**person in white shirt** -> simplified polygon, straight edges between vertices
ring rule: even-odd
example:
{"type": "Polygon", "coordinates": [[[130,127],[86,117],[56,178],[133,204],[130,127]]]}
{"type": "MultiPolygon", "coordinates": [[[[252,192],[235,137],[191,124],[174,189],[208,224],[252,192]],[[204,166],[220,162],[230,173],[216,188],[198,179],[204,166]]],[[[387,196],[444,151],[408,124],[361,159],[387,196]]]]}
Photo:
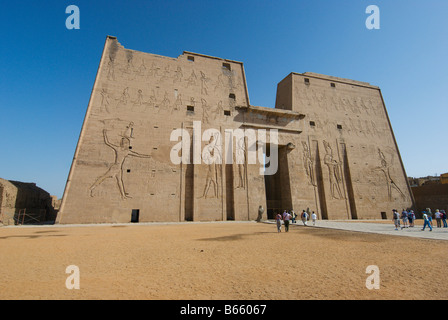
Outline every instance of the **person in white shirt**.
{"type": "Polygon", "coordinates": [[[437,227],[440,228],[441,226],[441,220],[442,216],[438,208],[435,213],[435,218],[437,223],[437,227]]]}
{"type": "Polygon", "coordinates": [[[291,217],[291,215],[285,210],[283,214],[283,219],[285,227],[285,232],[288,232],[289,230],[289,224],[291,217]]]}
{"type": "Polygon", "coordinates": [[[313,210],[311,217],[311,218],[313,222],[313,224],[314,226],[317,218],[317,216],[313,210]]]}
{"type": "Polygon", "coordinates": [[[429,226],[430,230],[431,231],[432,231],[432,227],[430,223],[428,215],[427,216],[426,212],[423,213],[424,225],[422,231],[424,231],[426,226],[429,226]]]}

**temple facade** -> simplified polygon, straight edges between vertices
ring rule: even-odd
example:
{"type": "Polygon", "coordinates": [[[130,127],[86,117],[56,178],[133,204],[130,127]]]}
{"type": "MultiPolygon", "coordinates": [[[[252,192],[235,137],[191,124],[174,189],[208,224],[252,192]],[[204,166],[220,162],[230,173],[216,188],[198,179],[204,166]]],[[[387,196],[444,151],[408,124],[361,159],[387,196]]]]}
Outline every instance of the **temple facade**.
{"type": "Polygon", "coordinates": [[[311,73],[291,73],[278,84],[275,108],[254,106],[250,104],[244,69],[241,62],[188,52],[173,58],[125,49],[115,37],[108,36],[106,41],[57,219],[57,223],[100,223],[253,220],[257,218],[259,205],[264,208],[264,218],[273,218],[276,211],[293,210],[298,213],[304,210],[315,211],[321,219],[378,219],[390,217],[391,209],[413,208],[414,202],[380,89],[368,83],[311,73]]]}

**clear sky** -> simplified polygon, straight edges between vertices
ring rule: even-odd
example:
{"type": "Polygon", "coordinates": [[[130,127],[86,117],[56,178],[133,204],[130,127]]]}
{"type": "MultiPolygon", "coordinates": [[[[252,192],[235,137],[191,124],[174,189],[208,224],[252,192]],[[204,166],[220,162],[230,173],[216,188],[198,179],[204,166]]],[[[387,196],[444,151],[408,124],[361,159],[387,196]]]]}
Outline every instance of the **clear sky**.
{"type": "Polygon", "coordinates": [[[165,0],[161,1],[141,0],[52,0],[40,1],[23,0],[19,1],[3,1],[0,6],[0,177],[5,179],[32,182],[54,195],[62,196],[95,78],[106,36],[115,35],[123,46],[130,49],[177,58],[184,50],[244,62],[251,105],[274,107],[277,83],[291,72],[313,72],[368,82],[381,88],[402,158],[408,176],[420,177],[448,172],[447,124],[448,120],[448,1],[444,0],[250,0],[165,0]],[[66,29],[66,7],[73,4],[80,9],[80,30],[66,29]],[[377,5],[380,10],[380,30],[370,30],[365,27],[368,5],[377,5]]]}

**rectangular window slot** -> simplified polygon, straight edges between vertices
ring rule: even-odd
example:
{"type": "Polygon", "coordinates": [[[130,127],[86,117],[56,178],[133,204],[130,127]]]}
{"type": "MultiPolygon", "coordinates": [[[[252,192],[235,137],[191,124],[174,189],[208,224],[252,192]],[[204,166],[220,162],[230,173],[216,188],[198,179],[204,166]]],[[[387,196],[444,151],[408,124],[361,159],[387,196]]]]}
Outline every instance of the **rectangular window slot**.
{"type": "Polygon", "coordinates": [[[130,173],[132,171],[129,169],[127,169],[127,173],[130,173]]]}
{"type": "Polygon", "coordinates": [[[187,56],[187,60],[190,61],[194,62],[194,57],[192,56],[187,56]]]}
{"type": "Polygon", "coordinates": [[[335,88],[336,87],[335,83],[331,83],[331,87],[335,88]]]}
{"type": "Polygon", "coordinates": [[[315,122],[314,121],[310,121],[309,123],[311,127],[314,127],[315,126],[315,122]]]}
{"type": "Polygon", "coordinates": [[[310,82],[309,78],[304,78],[304,81],[307,86],[308,84],[309,86],[310,82]]]}
{"type": "Polygon", "coordinates": [[[339,125],[338,123],[337,128],[337,129],[341,130],[342,129],[342,125],[339,125]]]}
{"type": "Polygon", "coordinates": [[[229,93],[229,98],[235,100],[236,98],[235,94],[231,93],[230,95],[229,93]]]}
{"type": "Polygon", "coordinates": [[[231,71],[231,65],[228,63],[223,63],[222,65],[223,69],[230,71],[231,71]]]}
{"type": "Polygon", "coordinates": [[[187,106],[187,112],[194,113],[194,106],[187,106]]]}
{"type": "Polygon", "coordinates": [[[227,116],[231,116],[231,111],[228,110],[224,110],[224,115],[227,116]]]}
{"type": "Polygon", "coordinates": [[[154,147],[153,150],[157,150],[157,147],[154,147]]]}
{"type": "Polygon", "coordinates": [[[132,149],[132,146],[129,146],[129,149],[132,149]]]}

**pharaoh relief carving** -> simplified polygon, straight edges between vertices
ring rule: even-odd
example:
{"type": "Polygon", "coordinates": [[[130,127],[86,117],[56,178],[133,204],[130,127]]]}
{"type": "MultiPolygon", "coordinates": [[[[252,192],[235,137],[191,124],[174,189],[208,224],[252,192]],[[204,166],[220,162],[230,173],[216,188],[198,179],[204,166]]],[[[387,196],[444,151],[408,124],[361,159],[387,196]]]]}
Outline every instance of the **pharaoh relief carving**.
{"type": "Polygon", "coordinates": [[[336,160],[333,155],[333,151],[331,147],[328,142],[324,140],[323,142],[325,149],[326,155],[325,153],[324,162],[328,169],[329,176],[330,190],[331,195],[333,199],[343,199],[343,197],[340,185],[342,181],[342,172],[340,162],[336,160]]]}
{"type": "Polygon", "coordinates": [[[237,168],[237,178],[236,189],[240,188],[245,189],[246,187],[247,167],[246,156],[246,152],[245,141],[244,137],[242,137],[237,141],[236,145],[235,156],[235,160],[237,168]]]}
{"type": "Polygon", "coordinates": [[[111,164],[105,173],[97,178],[94,183],[90,186],[89,191],[91,197],[94,197],[94,190],[100,185],[107,179],[113,179],[116,183],[120,193],[122,199],[133,198],[126,192],[126,188],[123,181],[123,172],[124,170],[123,165],[125,161],[128,157],[148,158],[152,157],[149,155],[141,154],[130,149],[130,139],[132,135],[132,123],[130,123],[121,136],[120,144],[118,145],[113,144],[109,141],[106,129],[103,129],[103,137],[105,145],[111,148],[114,152],[114,163],[111,164]]]}
{"type": "Polygon", "coordinates": [[[312,157],[310,148],[308,143],[304,141],[302,141],[303,153],[303,163],[306,175],[310,184],[314,186],[317,186],[315,175],[315,169],[314,171],[315,165],[314,158],[312,157]]]}
{"type": "Polygon", "coordinates": [[[203,156],[203,160],[206,166],[207,166],[206,171],[207,170],[204,189],[201,198],[220,198],[220,192],[219,194],[220,184],[220,178],[222,175],[222,161],[221,146],[220,148],[221,143],[219,140],[219,135],[220,134],[216,133],[210,137],[209,143],[204,149],[203,156]]]}
{"type": "Polygon", "coordinates": [[[391,160],[389,163],[386,159],[386,157],[384,153],[378,147],[378,153],[380,161],[380,166],[375,168],[374,171],[381,171],[384,176],[385,183],[387,187],[387,192],[388,200],[391,201],[393,200],[393,190],[394,190],[401,196],[403,200],[406,200],[406,196],[401,190],[396,183],[392,177],[390,170],[390,169],[393,164],[393,153],[391,156],[391,160]]]}

